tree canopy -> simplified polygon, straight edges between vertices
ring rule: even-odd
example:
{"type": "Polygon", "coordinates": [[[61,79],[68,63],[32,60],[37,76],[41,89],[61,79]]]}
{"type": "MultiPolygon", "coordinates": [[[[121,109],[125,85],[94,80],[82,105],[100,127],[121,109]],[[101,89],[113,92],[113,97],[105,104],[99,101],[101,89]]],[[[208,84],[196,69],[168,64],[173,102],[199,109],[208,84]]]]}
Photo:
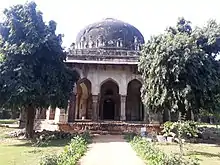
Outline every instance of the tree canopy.
{"type": "Polygon", "coordinates": [[[4,55],[2,54],[0,54],[0,61],[1,63],[4,59],[4,55]]]}
{"type": "Polygon", "coordinates": [[[142,97],[144,102],[149,109],[155,111],[162,111],[166,109],[173,111],[178,111],[185,113],[190,110],[196,113],[201,109],[205,109],[210,111],[214,109],[219,92],[220,86],[220,64],[216,57],[219,53],[220,49],[220,25],[212,20],[207,23],[205,27],[192,29],[191,23],[183,18],[178,19],[177,26],[167,28],[164,33],[156,36],[152,36],[150,40],[147,41],[143,48],[141,58],[140,56],[139,71],[141,72],[144,81],[142,91],[142,97]]]}
{"type": "Polygon", "coordinates": [[[47,25],[43,20],[43,14],[36,9],[36,5],[33,1],[22,5],[16,5],[8,9],[4,10],[5,19],[0,25],[0,54],[4,54],[4,61],[0,63],[0,104],[4,107],[22,107],[26,108],[30,106],[34,108],[47,108],[50,106],[63,108],[67,107],[68,100],[74,83],[77,79],[76,74],[67,67],[64,62],[66,55],[61,45],[62,43],[62,35],[56,35],[56,25],[55,21],[50,21],[47,25]]]}

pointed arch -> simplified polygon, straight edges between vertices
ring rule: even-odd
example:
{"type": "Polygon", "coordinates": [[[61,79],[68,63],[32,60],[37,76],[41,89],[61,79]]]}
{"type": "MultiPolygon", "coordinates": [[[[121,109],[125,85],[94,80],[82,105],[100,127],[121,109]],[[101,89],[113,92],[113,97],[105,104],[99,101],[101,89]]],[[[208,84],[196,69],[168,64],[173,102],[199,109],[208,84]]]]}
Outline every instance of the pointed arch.
{"type": "Polygon", "coordinates": [[[119,87],[118,83],[113,79],[111,78],[109,78],[105,80],[100,84],[100,95],[99,112],[99,116],[101,119],[108,120],[119,120],[120,118],[120,102],[119,87]]]}
{"type": "Polygon", "coordinates": [[[77,119],[82,119],[83,117],[87,119],[92,117],[89,115],[92,107],[92,98],[91,94],[92,92],[91,85],[91,81],[86,78],[84,78],[79,80],[78,79],[77,86],[76,103],[75,107],[76,111],[76,113],[75,115],[77,119]]]}
{"type": "Polygon", "coordinates": [[[118,85],[116,86],[119,86],[119,83],[115,80],[112,78],[108,78],[106,79],[100,83],[100,87],[105,83],[109,81],[113,82],[118,85]]]}
{"type": "Polygon", "coordinates": [[[144,107],[141,98],[141,90],[142,84],[138,79],[134,79],[130,81],[127,86],[127,90],[126,107],[126,118],[127,120],[136,121],[142,121],[144,118],[144,107]]]}

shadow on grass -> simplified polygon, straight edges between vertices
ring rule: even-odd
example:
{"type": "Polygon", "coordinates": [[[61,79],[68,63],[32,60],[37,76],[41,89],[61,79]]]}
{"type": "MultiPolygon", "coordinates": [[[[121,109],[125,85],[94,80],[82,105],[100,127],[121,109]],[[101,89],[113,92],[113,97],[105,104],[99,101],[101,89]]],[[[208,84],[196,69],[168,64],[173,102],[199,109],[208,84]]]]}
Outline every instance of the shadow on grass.
{"type": "Polygon", "coordinates": [[[206,140],[202,139],[198,139],[198,140],[193,142],[189,142],[189,143],[194,144],[201,144],[199,143],[204,144],[211,144],[217,146],[215,147],[219,147],[220,145],[220,138],[217,138],[213,139],[206,140]]]}
{"type": "Polygon", "coordinates": [[[70,139],[60,139],[58,140],[52,140],[44,142],[42,142],[38,144],[36,142],[32,141],[33,142],[29,141],[23,143],[15,144],[11,144],[10,146],[25,147],[63,147],[67,145],[70,141],[70,139]]]}
{"type": "Polygon", "coordinates": [[[198,151],[192,151],[188,153],[187,156],[196,155],[200,155],[206,157],[216,157],[220,158],[220,153],[215,154],[206,152],[198,151]]]}
{"type": "Polygon", "coordinates": [[[40,153],[43,151],[39,149],[33,149],[35,150],[27,151],[27,153],[34,153],[32,154],[40,153]]]}

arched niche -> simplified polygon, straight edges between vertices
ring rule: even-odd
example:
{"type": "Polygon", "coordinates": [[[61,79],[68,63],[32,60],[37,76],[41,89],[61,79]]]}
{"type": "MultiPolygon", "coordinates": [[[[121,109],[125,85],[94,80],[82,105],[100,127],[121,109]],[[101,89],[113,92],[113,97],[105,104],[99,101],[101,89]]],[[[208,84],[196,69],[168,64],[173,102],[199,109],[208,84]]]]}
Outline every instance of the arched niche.
{"type": "Polygon", "coordinates": [[[142,84],[139,80],[135,79],[132,79],[128,84],[127,89],[126,106],[126,120],[131,121],[143,121],[144,117],[144,107],[141,98],[141,91],[142,84]]]}
{"type": "Polygon", "coordinates": [[[99,110],[99,115],[100,119],[105,120],[119,120],[120,118],[120,102],[119,87],[118,83],[114,80],[109,78],[102,82],[100,88],[100,93],[99,110]]]}
{"type": "Polygon", "coordinates": [[[91,117],[92,101],[91,90],[91,82],[87,78],[83,78],[83,79],[78,80],[76,87],[76,114],[75,114],[77,119],[83,119],[81,118],[90,119],[91,117]]]}

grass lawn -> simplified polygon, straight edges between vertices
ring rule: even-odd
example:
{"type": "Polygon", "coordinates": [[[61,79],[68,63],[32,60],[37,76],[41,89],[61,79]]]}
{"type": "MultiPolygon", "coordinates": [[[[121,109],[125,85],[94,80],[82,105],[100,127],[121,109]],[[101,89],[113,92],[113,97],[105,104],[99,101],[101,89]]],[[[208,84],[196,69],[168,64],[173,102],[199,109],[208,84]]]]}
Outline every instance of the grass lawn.
{"type": "Polygon", "coordinates": [[[55,154],[59,153],[63,151],[63,147],[69,142],[66,140],[54,140],[50,142],[46,145],[41,147],[34,147],[31,143],[26,140],[19,140],[12,138],[7,138],[5,134],[10,131],[15,129],[11,128],[0,127],[0,165],[38,165],[40,159],[43,155],[48,154],[55,154]]]}
{"type": "MultiPolygon", "coordinates": [[[[220,145],[208,144],[187,144],[184,146],[185,150],[185,155],[187,156],[189,155],[197,157],[200,161],[201,165],[219,165],[220,163],[220,145]]],[[[179,149],[177,144],[158,144],[157,146],[161,149],[166,153],[175,153],[179,152],[179,149]]]]}
{"type": "Polygon", "coordinates": [[[0,119],[0,124],[13,124],[17,122],[17,120],[15,119],[0,119]]]}

